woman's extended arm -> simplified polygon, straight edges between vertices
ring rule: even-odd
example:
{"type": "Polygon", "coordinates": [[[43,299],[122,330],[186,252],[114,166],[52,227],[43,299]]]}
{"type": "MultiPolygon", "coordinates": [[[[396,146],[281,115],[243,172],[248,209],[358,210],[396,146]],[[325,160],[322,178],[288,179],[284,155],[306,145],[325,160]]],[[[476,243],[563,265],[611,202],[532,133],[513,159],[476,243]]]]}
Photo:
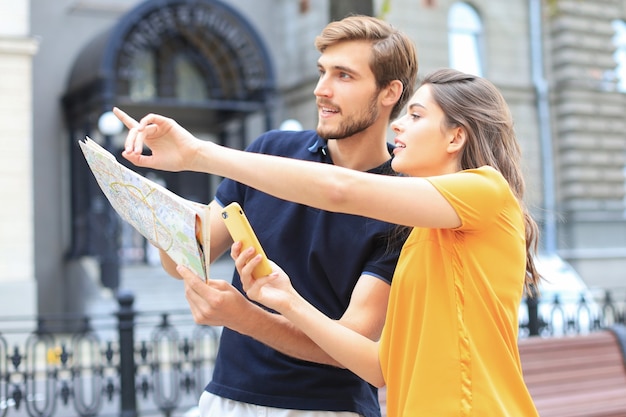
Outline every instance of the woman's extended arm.
{"type": "MultiPolygon", "coordinates": [[[[376,175],[330,165],[240,151],[197,139],[173,120],[162,116],[152,114],[145,117],[130,129],[123,156],[136,165],[172,171],[188,170],[208,173],[230,178],[280,198],[325,210],[360,215],[402,225],[439,228],[452,228],[460,225],[460,220],[452,207],[428,180],[417,178],[376,175]],[[151,155],[141,154],[144,143],[153,151],[151,155]]],[[[126,114],[115,108],[115,113],[123,122],[126,114]]]]}

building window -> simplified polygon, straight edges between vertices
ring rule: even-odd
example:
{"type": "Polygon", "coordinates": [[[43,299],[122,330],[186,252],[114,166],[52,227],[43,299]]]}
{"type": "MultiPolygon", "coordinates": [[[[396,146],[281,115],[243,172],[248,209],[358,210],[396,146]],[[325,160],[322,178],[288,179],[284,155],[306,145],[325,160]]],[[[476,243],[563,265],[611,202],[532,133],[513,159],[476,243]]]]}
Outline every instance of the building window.
{"type": "Polygon", "coordinates": [[[156,98],[156,70],[154,53],[147,50],[136,52],[130,65],[129,84],[129,95],[133,101],[146,101],[156,98]]]}
{"type": "Polygon", "coordinates": [[[448,16],[449,42],[449,57],[450,67],[464,72],[480,76],[483,76],[483,67],[482,63],[483,59],[482,47],[483,27],[482,22],[476,10],[465,2],[457,2],[451,6],[448,16]]]}
{"type": "Polygon", "coordinates": [[[614,20],[612,23],[614,31],[613,42],[615,49],[613,56],[616,63],[616,67],[614,71],[614,77],[617,90],[621,92],[626,92],[626,23],[622,20],[614,20]]]}
{"type": "Polygon", "coordinates": [[[128,76],[128,93],[131,99],[136,102],[149,101],[161,98],[175,98],[179,101],[190,103],[202,102],[208,99],[208,89],[207,84],[199,67],[197,55],[192,49],[173,43],[161,47],[158,51],[148,49],[136,52],[131,61],[127,72],[128,76]],[[184,49],[181,53],[175,49],[184,49]]]}
{"type": "Polygon", "coordinates": [[[184,55],[180,54],[175,58],[175,78],[176,85],[175,90],[176,98],[184,102],[201,102],[207,99],[207,88],[201,73],[195,65],[184,55]]]}

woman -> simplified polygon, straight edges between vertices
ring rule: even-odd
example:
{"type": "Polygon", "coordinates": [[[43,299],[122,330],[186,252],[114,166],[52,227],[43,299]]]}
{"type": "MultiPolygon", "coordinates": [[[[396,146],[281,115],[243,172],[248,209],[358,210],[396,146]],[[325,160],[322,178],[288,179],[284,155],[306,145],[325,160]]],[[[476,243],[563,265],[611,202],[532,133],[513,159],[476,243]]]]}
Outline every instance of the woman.
{"type": "MultiPolygon", "coordinates": [[[[259,256],[235,243],[231,250],[248,296],[285,316],[339,362],[375,386],[387,385],[387,411],[389,416],[534,416],[538,415],[524,383],[517,346],[517,312],[525,286],[536,285],[539,278],[533,261],[538,229],[523,205],[524,182],[520,168],[520,153],[508,107],[498,90],[488,80],[445,68],[428,75],[408,104],[407,114],[392,124],[396,145],[392,167],[406,176],[388,177],[274,157],[247,154],[197,140],[171,120],[153,115],[144,118],[135,132],[130,132],[125,156],[134,163],[169,169],[192,169],[229,177],[281,198],[323,209],[371,217],[412,228],[401,254],[393,280],[385,325],[380,341],[372,341],[334,322],[301,298],[277,266],[271,275],[254,281],[249,274],[259,261],[259,256]],[[152,157],[139,155],[143,142],[153,149],[152,157]]],[[[188,280],[194,277],[181,266],[178,271],[188,280]]]]}

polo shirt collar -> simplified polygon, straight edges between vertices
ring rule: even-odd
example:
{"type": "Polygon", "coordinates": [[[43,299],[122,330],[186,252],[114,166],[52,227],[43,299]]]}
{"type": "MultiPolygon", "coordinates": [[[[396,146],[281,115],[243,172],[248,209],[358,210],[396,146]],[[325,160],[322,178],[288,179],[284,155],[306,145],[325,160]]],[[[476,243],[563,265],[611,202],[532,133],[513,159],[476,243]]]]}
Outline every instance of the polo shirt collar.
{"type": "Polygon", "coordinates": [[[326,156],[328,155],[328,151],[327,142],[324,140],[318,137],[314,143],[308,149],[310,152],[315,154],[317,153],[321,153],[326,156]]]}

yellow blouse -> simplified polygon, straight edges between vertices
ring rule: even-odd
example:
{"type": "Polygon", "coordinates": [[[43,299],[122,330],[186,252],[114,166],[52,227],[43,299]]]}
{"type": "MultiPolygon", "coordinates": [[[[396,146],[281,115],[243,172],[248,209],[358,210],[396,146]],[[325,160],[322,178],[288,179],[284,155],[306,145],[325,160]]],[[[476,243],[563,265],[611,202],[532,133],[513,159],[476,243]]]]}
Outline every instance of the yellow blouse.
{"type": "Polygon", "coordinates": [[[462,222],[458,230],[414,228],[404,246],[394,275],[386,322],[381,339],[380,359],[387,386],[387,412],[389,417],[429,416],[525,417],[538,415],[523,379],[517,344],[518,328],[518,309],[522,298],[526,259],[524,223],[520,206],[502,175],[490,166],[428,179],[454,207],[462,222]]]}

